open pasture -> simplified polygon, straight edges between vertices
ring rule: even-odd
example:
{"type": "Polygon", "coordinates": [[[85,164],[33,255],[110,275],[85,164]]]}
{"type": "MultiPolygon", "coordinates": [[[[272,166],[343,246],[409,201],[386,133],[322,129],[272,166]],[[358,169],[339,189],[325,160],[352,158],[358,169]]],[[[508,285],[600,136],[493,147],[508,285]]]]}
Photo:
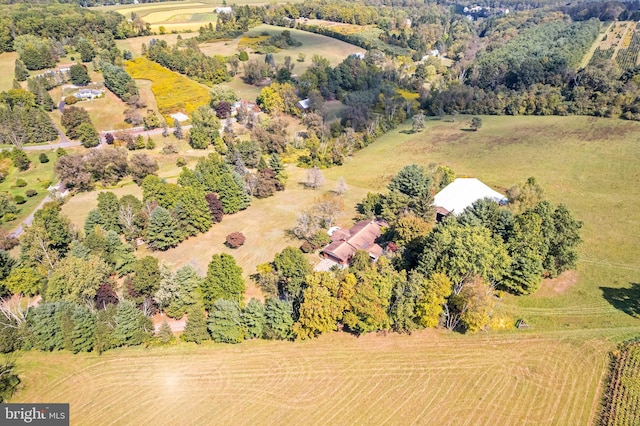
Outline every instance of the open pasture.
{"type": "MultiPolygon", "coordinates": [[[[284,62],[284,56],[290,56],[295,66],[293,73],[300,75],[310,66],[313,55],[318,55],[326,58],[333,67],[342,62],[348,55],[356,53],[364,53],[365,50],[356,46],[330,37],[299,30],[267,25],[261,25],[252,29],[243,36],[258,36],[265,31],[271,35],[278,34],[285,30],[289,30],[293,39],[302,43],[302,46],[283,49],[273,55],[276,62],[280,64],[284,62]],[[305,62],[296,62],[299,53],[307,54],[305,62]]],[[[258,58],[263,61],[265,55],[249,54],[250,58],[258,58]]]]}
{"type": "Polygon", "coordinates": [[[580,331],[539,334],[524,332],[519,333],[464,336],[435,331],[427,331],[410,335],[366,335],[359,338],[339,333],[304,343],[249,341],[240,345],[184,344],[169,348],[111,350],[103,355],[29,352],[17,359],[24,387],[11,402],[45,401],[70,403],[72,424],[147,424],[151,418],[154,424],[210,424],[214,418],[216,424],[375,424],[588,425],[597,417],[599,401],[598,385],[606,365],[606,352],[614,345],[600,332],[580,331]]]}
{"type": "Polygon", "coordinates": [[[624,301],[632,282],[640,282],[640,218],[637,213],[640,203],[636,186],[627,184],[637,179],[637,165],[640,160],[640,146],[634,141],[640,129],[640,123],[587,117],[483,117],[483,128],[477,132],[468,131],[470,117],[461,117],[455,123],[450,120],[429,121],[424,132],[412,135],[407,127],[388,133],[347,161],[344,166],[324,171],[327,178],[335,179],[343,175],[353,194],[359,192],[362,197],[370,190],[383,191],[391,178],[402,166],[412,163],[426,165],[433,163],[448,165],[461,177],[476,177],[497,189],[503,190],[534,175],[552,203],[565,203],[584,224],[582,234],[584,242],[579,248],[580,258],[575,284],[561,284],[562,292],[550,291],[523,297],[506,297],[507,303],[516,307],[515,315],[520,315],[535,326],[553,328],[614,326],[639,323],[624,301]]]}

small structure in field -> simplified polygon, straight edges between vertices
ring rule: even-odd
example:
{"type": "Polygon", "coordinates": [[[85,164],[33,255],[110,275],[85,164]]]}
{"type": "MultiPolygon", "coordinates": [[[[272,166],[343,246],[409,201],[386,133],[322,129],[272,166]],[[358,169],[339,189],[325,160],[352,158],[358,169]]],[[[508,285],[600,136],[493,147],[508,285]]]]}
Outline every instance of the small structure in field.
{"type": "Polygon", "coordinates": [[[482,199],[488,198],[500,204],[506,204],[508,201],[504,195],[492,189],[476,178],[457,178],[434,196],[434,204],[439,218],[451,214],[458,215],[475,202],[482,199]]]}
{"type": "Polygon", "coordinates": [[[184,122],[188,120],[189,118],[187,115],[181,112],[177,112],[179,113],[170,114],[170,117],[179,122],[184,122]]]}

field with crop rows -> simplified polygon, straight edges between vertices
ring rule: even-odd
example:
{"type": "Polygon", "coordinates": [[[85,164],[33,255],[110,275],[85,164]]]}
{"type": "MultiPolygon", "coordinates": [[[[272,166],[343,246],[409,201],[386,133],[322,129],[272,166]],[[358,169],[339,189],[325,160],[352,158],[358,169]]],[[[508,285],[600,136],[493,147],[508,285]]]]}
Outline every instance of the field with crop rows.
{"type": "Polygon", "coordinates": [[[609,385],[606,392],[601,421],[601,425],[606,426],[640,425],[640,344],[636,343],[627,346],[620,351],[615,352],[612,357],[612,366],[610,374],[609,385]]]}

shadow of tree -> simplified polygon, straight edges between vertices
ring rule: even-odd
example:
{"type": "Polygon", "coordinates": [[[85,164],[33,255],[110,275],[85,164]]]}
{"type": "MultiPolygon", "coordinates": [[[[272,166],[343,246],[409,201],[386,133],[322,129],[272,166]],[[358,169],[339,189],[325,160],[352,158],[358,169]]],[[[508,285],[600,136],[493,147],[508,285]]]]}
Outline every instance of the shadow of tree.
{"type": "Polygon", "coordinates": [[[622,311],[634,317],[640,317],[640,283],[631,283],[631,287],[627,288],[616,288],[600,287],[603,293],[604,298],[613,306],[617,309],[622,311]]]}

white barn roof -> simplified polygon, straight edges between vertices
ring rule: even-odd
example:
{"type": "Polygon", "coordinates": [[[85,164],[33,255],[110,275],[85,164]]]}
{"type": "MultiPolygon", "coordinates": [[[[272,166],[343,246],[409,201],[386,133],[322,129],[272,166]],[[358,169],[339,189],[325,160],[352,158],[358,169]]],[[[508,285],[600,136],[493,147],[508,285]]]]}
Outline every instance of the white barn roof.
{"type": "Polygon", "coordinates": [[[481,199],[488,198],[498,203],[503,203],[507,202],[507,198],[502,194],[492,189],[476,178],[458,178],[447,186],[434,196],[434,206],[445,210],[450,213],[457,215],[461,214],[465,208],[469,207],[476,201],[481,199]]]}

